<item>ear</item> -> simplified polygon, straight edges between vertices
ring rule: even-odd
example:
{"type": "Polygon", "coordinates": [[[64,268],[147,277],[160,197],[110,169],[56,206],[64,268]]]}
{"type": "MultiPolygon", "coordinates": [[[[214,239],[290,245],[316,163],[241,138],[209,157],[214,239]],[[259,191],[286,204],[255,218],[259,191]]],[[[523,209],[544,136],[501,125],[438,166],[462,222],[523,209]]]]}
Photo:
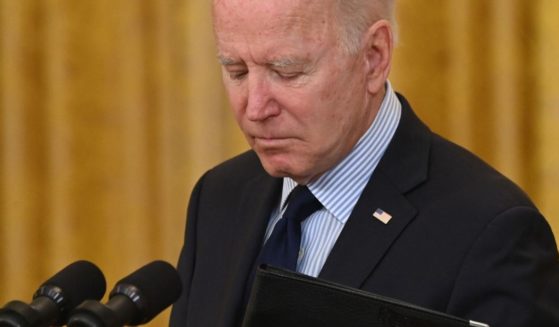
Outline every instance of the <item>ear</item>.
{"type": "Polygon", "coordinates": [[[389,74],[392,60],[393,44],[393,33],[390,23],[386,20],[379,20],[369,28],[365,36],[365,56],[367,71],[366,77],[367,81],[367,89],[371,94],[375,95],[384,90],[384,86],[389,74]]]}

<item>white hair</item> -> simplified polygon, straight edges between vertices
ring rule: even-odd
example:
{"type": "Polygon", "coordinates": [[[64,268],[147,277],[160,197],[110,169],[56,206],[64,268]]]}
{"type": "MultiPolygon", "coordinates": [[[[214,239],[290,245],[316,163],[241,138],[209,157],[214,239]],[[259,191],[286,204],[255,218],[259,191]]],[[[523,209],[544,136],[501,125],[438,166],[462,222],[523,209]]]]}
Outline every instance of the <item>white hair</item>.
{"type": "Polygon", "coordinates": [[[395,0],[334,0],[338,3],[336,9],[340,33],[341,44],[348,53],[356,53],[359,49],[362,37],[369,27],[379,20],[386,19],[391,23],[395,36],[397,27],[395,16],[395,0]]]}

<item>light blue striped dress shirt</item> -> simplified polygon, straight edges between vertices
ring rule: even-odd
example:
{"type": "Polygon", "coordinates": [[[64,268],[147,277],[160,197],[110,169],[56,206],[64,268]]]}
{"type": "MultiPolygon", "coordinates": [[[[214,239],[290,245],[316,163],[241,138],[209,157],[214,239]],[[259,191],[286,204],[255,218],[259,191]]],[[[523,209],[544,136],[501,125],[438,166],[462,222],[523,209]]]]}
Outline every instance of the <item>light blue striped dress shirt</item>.
{"type": "MultiPolygon", "coordinates": [[[[399,122],[401,114],[401,105],[389,82],[386,82],[386,93],[378,113],[374,121],[352,150],[349,155],[336,166],[308,185],[308,187],[313,194],[322,204],[323,208],[310,216],[302,224],[302,235],[300,253],[297,266],[297,271],[310,276],[318,276],[327,258],[368,181],[381,158],[394,134],[399,122]]],[[[272,212],[267,229],[265,239],[267,240],[285,210],[285,203],[290,193],[298,183],[287,177],[283,180],[282,196],[279,206],[272,212]]]]}

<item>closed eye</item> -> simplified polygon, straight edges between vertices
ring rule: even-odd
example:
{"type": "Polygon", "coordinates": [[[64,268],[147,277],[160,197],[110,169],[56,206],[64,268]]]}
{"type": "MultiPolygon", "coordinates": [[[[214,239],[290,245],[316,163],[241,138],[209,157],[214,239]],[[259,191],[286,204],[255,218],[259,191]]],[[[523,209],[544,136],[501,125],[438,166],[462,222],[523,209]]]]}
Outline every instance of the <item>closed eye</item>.
{"type": "Polygon", "coordinates": [[[246,76],[248,73],[248,71],[229,71],[228,74],[229,74],[229,78],[233,80],[241,80],[246,77],[246,76]]]}
{"type": "Polygon", "coordinates": [[[295,73],[286,73],[276,72],[276,73],[280,78],[285,80],[288,81],[296,79],[297,77],[301,76],[302,73],[297,72],[295,73]]]}
{"type": "Polygon", "coordinates": [[[275,71],[275,74],[283,80],[289,81],[292,80],[296,79],[302,75],[304,73],[298,72],[285,72],[275,71]]]}

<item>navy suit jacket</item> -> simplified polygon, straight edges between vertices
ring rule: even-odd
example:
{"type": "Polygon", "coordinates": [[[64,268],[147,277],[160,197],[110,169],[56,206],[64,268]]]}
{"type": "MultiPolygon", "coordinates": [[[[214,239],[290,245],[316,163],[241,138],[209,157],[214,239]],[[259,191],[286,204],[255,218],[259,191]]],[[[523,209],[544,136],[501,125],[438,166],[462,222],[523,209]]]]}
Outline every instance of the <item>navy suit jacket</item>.
{"type": "MultiPolygon", "coordinates": [[[[371,177],[318,277],[469,319],[485,322],[494,327],[559,327],[559,270],[557,247],[549,225],[525,194],[509,180],[467,151],[431,132],[415,115],[405,99],[400,97],[403,107],[402,118],[386,152],[371,177]],[[379,207],[393,216],[392,220],[385,225],[371,215],[379,207]]],[[[173,308],[170,326],[207,327],[236,327],[242,319],[242,300],[247,277],[263,241],[264,234],[272,208],[278,204],[282,182],[280,178],[273,178],[265,172],[254,152],[249,151],[210,170],[199,180],[190,199],[185,242],[178,265],[185,291],[173,308]]]]}

